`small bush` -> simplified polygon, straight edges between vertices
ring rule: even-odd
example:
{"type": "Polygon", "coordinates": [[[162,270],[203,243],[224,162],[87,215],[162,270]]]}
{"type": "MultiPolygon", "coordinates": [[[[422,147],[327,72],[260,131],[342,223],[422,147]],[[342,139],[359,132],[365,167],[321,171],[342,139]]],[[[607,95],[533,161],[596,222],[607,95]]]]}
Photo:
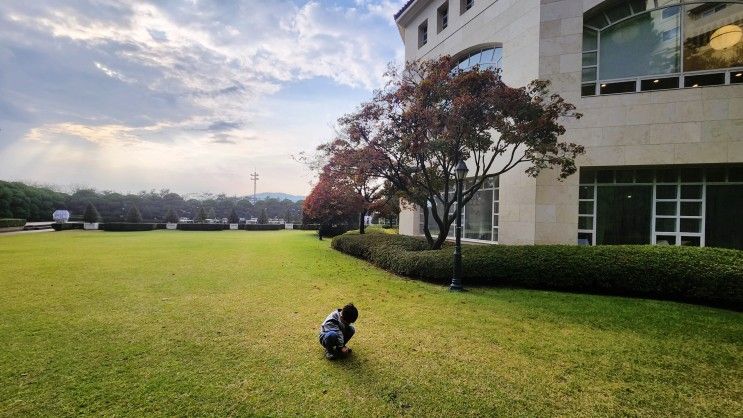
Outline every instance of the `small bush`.
{"type": "Polygon", "coordinates": [[[344,224],[332,225],[324,224],[319,225],[319,234],[323,237],[334,237],[345,233],[353,228],[353,227],[344,224]]]}
{"type": "Polygon", "coordinates": [[[99,212],[97,210],[93,204],[89,202],[85,209],[83,217],[83,221],[87,223],[94,223],[99,222],[100,218],[99,212]]]}
{"type": "Polygon", "coordinates": [[[113,222],[109,223],[101,224],[101,228],[105,231],[118,232],[141,231],[149,231],[155,229],[156,224],[152,223],[142,223],[120,222],[113,222]]]}
{"type": "Polygon", "coordinates": [[[233,207],[229,215],[228,219],[229,223],[234,224],[240,223],[239,222],[239,217],[237,213],[235,208],[233,207]]]}
{"type": "Polygon", "coordinates": [[[197,224],[203,223],[207,218],[207,215],[205,210],[204,207],[200,207],[196,214],[194,218],[194,223],[197,224]]]}
{"type": "Polygon", "coordinates": [[[10,218],[2,218],[4,219],[0,219],[0,228],[22,227],[26,224],[26,220],[24,219],[10,218]]]}
{"type": "Polygon", "coordinates": [[[265,208],[263,208],[257,220],[258,224],[268,224],[268,218],[267,213],[265,208]]]}
{"type": "Polygon", "coordinates": [[[220,231],[225,229],[226,225],[222,224],[195,223],[189,224],[184,223],[180,223],[177,228],[178,230],[191,231],[220,231]]]}
{"type": "Polygon", "coordinates": [[[54,223],[50,226],[56,231],[61,231],[79,229],[83,229],[83,223],[72,222],[69,222],[65,223],[54,223]]]}
{"type": "Polygon", "coordinates": [[[243,229],[249,231],[262,231],[277,230],[281,230],[285,229],[285,225],[281,224],[245,224],[243,229]]]}
{"type": "MultiPolygon", "coordinates": [[[[553,245],[516,246],[500,245],[464,245],[462,253],[463,263],[463,281],[465,285],[509,286],[647,297],[693,302],[739,309],[743,308],[743,251],[725,249],[664,246],[575,246],[553,245]]],[[[429,250],[426,242],[420,239],[406,236],[382,234],[346,234],[333,239],[333,248],[351,255],[368,260],[382,268],[401,275],[442,284],[449,283],[453,269],[453,247],[449,245],[440,250],[429,250]]]]}
{"type": "Polygon", "coordinates": [[[126,223],[142,223],[143,219],[141,213],[136,205],[132,205],[129,209],[126,218],[126,223]]]}
{"type": "Polygon", "coordinates": [[[165,216],[165,221],[168,223],[178,223],[179,219],[175,212],[172,208],[169,208],[165,216]]]}

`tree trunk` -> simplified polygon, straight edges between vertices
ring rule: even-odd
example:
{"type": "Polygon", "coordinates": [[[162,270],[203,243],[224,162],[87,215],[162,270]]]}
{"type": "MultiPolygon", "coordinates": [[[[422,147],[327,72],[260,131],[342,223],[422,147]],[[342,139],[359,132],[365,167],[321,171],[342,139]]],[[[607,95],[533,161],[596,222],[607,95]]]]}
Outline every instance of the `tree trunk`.
{"type": "Polygon", "coordinates": [[[367,212],[366,210],[361,212],[360,211],[359,220],[359,233],[361,234],[365,234],[365,217],[367,212]]]}
{"type": "Polygon", "coordinates": [[[429,247],[432,247],[434,243],[433,239],[428,226],[429,217],[428,210],[426,205],[424,205],[423,208],[424,219],[423,226],[423,231],[429,247]]]}

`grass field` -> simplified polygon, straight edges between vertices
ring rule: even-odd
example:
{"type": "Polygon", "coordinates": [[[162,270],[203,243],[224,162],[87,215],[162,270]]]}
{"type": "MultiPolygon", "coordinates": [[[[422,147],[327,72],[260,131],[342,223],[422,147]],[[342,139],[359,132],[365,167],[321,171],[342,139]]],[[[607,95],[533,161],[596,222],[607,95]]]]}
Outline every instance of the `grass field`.
{"type": "Polygon", "coordinates": [[[512,289],[475,289],[462,294],[448,292],[442,287],[401,279],[330,249],[328,240],[320,242],[312,232],[199,232],[165,231],[122,233],[72,231],[0,237],[0,416],[37,415],[232,415],[439,416],[482,415],[575,416],[624,415],[740,416],[743,406],[743,313],[668,302],[512,289]],[[330,310],[352,300],[361,310],[351,359],[327,362],[317,341],[317,327],[330,310]]]}

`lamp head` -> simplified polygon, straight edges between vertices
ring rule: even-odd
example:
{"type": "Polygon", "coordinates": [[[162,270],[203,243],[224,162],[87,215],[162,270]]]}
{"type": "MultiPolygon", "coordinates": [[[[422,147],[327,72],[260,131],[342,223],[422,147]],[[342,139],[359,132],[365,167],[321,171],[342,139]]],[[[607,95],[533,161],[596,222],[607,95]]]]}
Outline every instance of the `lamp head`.
{"type": "Polygon", "coordinates": [[[457,180],[464,180],[467,174],[468,170],[467,166],[466,165],[463,160],[460,160],[456,168],[456,176],[457,180]]]}

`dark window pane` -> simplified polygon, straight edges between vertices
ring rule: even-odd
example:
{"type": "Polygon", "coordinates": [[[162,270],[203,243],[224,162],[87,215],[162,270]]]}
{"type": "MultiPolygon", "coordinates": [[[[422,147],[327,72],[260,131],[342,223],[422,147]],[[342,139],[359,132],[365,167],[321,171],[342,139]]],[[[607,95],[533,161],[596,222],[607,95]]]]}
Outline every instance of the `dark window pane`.
{"type": "Polygon", "coordinates": [[[578,233],[578,244],[581,245],[592,245],[592,234],[590,233],[578,233]]]}
{"type": "Polygon", "coordinates": [[[628,81],[626,82],[606,83],[602,83],[600,87],[600,94],[612,94],[632,92],[636,92],[636,85],[635,81],[628,81]]]}
{"type": "Polygon", "coordinates": [[[595,171],[585,169],[581,169],[580,172],[579,176],[579,180],[580,184],[593,183],[595,179],[595,171]]]}
{"type": "Polygon", "coordinates": [[[621,3],[605,11],[607,16],[611,22],[616,22],[631,15],[631,10],[628,3],[621,3]]]}
{"type": "Polygon", "coordinates": [[[493,234],[492,239],[495,242],[497,242],[499,237],[498,236],[498,228],[494,228],[492,234],[493,234]]]}
{"type": "Polygon", "coordinates": [[[740,214],[743,207],[743,185],[708,185],[706,192],[705,229],[705,245],[707,246],[743,249],[743,218],[740,214]]]}
{"type": "Polygon", "coordinates": [[[676,183],[678,180],[678,170],[674,169],[661,169],[657,171],[657,181],[660,183],[676,183]]]}
{"type": "Polygon", "coordinates": [[[595,94],[595,87],[596,87],[595,83],[592,83],[588,84],[582,84],[581,87],[581,95],[584,96],[594,96],[595,94]]]}
{"type": "Polygon", "coordinates": [[[596,244],[649,244],[651,235],[652,203],[652,186],[636,186],[607,186],[598,188],[597,197],[596,244]]]}
{"type": "Polygon", "coordinates": [[[635,177],[636,175],[636,182],[639,183],[652,183],[654,179],[654,174],[653,170],[649,169],[639,169],[641,170],[636,170],[635,177]]]}
{"type": "Polygon", "coordinates": [[[701,232],[701,219],[693,219],[681,218],[680,221],[680,232],[691,232],[696,233],[701,232]]]}
{"type": "Polygon", "coordinates": [[[631,0],[630,3],[633,13],[637,14],[638,13],[647,10],[647,0],[631,0]]]}
{"type": "Polygon", "coordinates": [[[656,215],[664,215],[675,216],[677,208],[676,207],[676,202],[656,202],[656,215]]]}
{"type": "Polygon", "coordinates": [[[706,169],[706,182],[724,182],[726,179],[726,169],[723,167],[711,167],[706,169]]]}
{"type": "Polygon", "coordinates": [[[597,182],[600,183],[613,183],[614,181],[614,171],[612,170],[601,170],[597,172],[597,182]]]}
{"type": "Polygon", "coordinates": [[[677,199],[677,186],[673,185],[657,185],[656,188],[656,199],[677,199]]]}
{"type": "Polygon", "coordinates": [[[724,73],[718,73],[714,74],[705,74],[701,75],[685,76],[684,80],[684,87],[697,87],[713,85],[720,85],[724,84],[724,73]]]}
{"type": "Polygon", "coordinates": [[[681,202],[681,216],[701,216],[701,202],[681,202]]]}
{"type": "Polygon", "coordinates": [[[743,71],[734,71],[733,73],[732,71],[730,78],[730,82],[734,84],[739,83],[743,83],[743,71]]]}
{"type": "Polygon", "coordinates": [[[582,199],[592,199],[593,197],[594,186],[580,186],[579,191],[579,198],[582,199]]]}
{"type": "Polygon", "coordinates": [[[656,218],[656,222],[655,229],[656,232],[676,232],[676,218],[656,218]]]}
{"type": "Polygon", "coordinates": [[[658,235],[657,237],[656,235],[656,244],[659,245],[675,245],[676,243],[676,237],[672,235],[666,236],[662,235],[658,235]]]}
{"type": "Polygon", "coordinates": [[[591,66],[596,65],[596,59],[597,57],[596,52],[589,52],[587,53],[583,53],[582,58],[582,66],[591,66]]]}
{"type": "Polygon", "coordinates": [[[583,40],[582,51],[591,51],[597,49],[597,35],[596,31],[589,29],[584,27],[583,36],[583,40]]]}
{"type": "Polygon", "coordinates": [[[589,230],[593,228],[593,218],[591,217],[580,216],[579,219],[578,225],[578,229],[587,229],[589,230]]]}
{"type": "MultiPolygon", "coordinates": [[[[603,13],[597,13],[595,16],[591,17],[586,20],[584,20],[585,25],[600,29],[607,25],[608,25],[608,23],[605,18],[603,13]]],[[[584,31],[584,35],[587,32],[589,31],[584,31]]]]}
{"type": "Polygon", "coordinates": [[[681,185],[681,199],[702,199],[702,185],[681,185]]]}
{"type": "Polygon", "coordinates": [[[588,215],[593,215],[593,201],[583,201],[579,202],[579,214],[588,215]]]}
{"type": "Polygon", "coordinates": [[[584,82],[596,81],[596,68],[594,67],[589,67],[587,68],[583,68],[582,71],[582,76],[581,80],[584,82]]]}
{"type": "Polygon", "coordinates": [[[632,170],[617,170],[615,174],[617,183],[632,183],[634,180],[634,171],[632,170]]]}
{"type": "Polygon", "coordinates": [[[699,247],[700,245],[700,237],[691,237],[685,236],[681,238],[681,245],[684,246],[694,246],[699,247]]]}
{"type": "Polygon", "coordinates": [[[728,170],[728,181],[731,182],[743,182],[743,167],[730,167],[728,170]]]}
{"type": "Polygon", "coordinates": [[[495,202],[494,205],[494,213],[499,213],[499,202],[495,202]]]}
{"type": "Polygon", "coordinates": [[[641,90],[644,91],[660,90],[678,88],[679,86],[679,77],[671,77],[669,78],[661,78],[642,80],[641,83],[641,90]]]}
{"type": "Polygon", "coordinates": [[[498,215],[494,215],[493,218],[493,225],[494,227],[499,225],[498,224],[499,217],[498,215]]]}
{"type": "Polygon", "coordinates": [[[680,170],[680,174],[681,182],[702,182],[702,168],[685,168],[680,170]]]}

